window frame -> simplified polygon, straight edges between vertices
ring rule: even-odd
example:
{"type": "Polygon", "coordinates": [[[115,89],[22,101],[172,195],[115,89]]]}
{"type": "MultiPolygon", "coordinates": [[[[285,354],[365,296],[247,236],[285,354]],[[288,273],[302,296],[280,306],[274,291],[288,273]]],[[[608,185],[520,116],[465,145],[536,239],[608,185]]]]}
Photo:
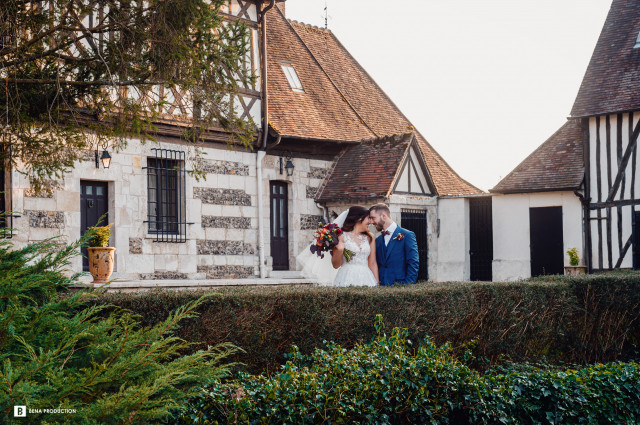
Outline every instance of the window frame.
{"type": "Polygon", "coordinates": [[[155,157],[147,157],[147,217],[147,234],[156,236],[156,242],[186,242],[186,214],[186,198],[185,194],[186,186],[185,156],[184,152],[161,149],[153,149],[157,152],[155,157]]]}
{"type": "Polygon", "coordinates": [[[304,89],[298,74],[293,64],[287,63],[281,63],[280,65],[283,72],[292,90],[299,93],[305,93],[304,89]]]}

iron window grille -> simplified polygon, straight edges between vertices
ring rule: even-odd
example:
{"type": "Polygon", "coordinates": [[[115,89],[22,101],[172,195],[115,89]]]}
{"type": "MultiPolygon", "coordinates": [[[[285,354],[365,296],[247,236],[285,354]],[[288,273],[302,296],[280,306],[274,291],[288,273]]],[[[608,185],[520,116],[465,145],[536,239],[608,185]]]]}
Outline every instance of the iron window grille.
{"type": "Polygon", "coordinates": [[[155,242],[182,243],[186,242],[186,225],[191,223],[186,223],[185,177],[186,173],[185,166],[185,152],[172,150],[154,148],[155,156],[147,158],[147,167],[148,197],[148,232],[156,235],[155,242]]]}

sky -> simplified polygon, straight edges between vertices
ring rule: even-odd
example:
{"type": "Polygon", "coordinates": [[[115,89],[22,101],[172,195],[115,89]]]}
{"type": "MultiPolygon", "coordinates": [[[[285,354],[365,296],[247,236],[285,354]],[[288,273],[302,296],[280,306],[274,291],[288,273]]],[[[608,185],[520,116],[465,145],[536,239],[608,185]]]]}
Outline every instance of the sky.
{"type": "Polygon", "coordinates": [[[400,2],[376,0],[286,0],[286,18],[321,27],[325,26],[325,3],[327,7],[328,27],[421,133],[459,175],[480,189],[487,190],[494,186],[566,122],[611,4],[611,0],[406,0],[400,2]]]}

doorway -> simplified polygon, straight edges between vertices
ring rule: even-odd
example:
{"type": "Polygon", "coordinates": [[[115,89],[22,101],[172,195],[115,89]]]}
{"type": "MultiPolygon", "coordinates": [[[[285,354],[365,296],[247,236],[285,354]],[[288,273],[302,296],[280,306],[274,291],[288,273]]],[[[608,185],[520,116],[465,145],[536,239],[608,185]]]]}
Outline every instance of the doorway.
{"type": "Polygon", "coordinates": [[[530,208],[530,241],[531,263],[531,277],[537,276],[564,273],[563,233],[562,218],[562,207],[543,207],[541,208],[530,208]]]}
{"type": "Polygon", "coordinates": [[[470,280],[475,281],[492,281],[493,244],[492,223],[492,197],[480,197],[478,198],[470,198],[470,252],[470,280]]]}
{"type": "Polygon", "coordinates": [[[271,231],[271,254],[273,261],[273,270],[289,270],[289,253],[288,230],[288,186],[286,182],[271,181],[270,184],[270,207],[271,223],[270,227],[271,231]]]}
{"type": "MultiPolygon", "coordinates": [[[[98,220],[104,215],[104,217],[100,224],[103,226],[109,224],[108,209],[108,183],[97,181],[81,181],[81,235],[84,235],[87,229],[98,224],[98,220]]],[[[88,252],[86,246],[81,249],[83,260],[83,271],[89,271],[88,258],[88,252]]]]}

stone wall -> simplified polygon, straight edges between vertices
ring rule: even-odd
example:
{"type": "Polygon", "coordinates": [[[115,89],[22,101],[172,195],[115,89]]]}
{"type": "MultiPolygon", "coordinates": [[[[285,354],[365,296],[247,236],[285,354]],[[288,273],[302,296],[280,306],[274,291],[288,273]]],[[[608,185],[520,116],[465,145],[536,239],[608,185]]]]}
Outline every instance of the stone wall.
{"type": "MultiPolygon", "coordinates": [[[[52,193],[34,194],[23,174],[13,171],[12,199],[14,210],[23,212],[14,222],[15,232],[12,240],[17,246],[51,237],[61,236],[65,242],[80,238],[81,224],[80,185],[82,180],[108,181],[109,221],[114,223],[111,245],[116,247],[114,279],[196,279],[249,278],[259,276],[258,245],[258,209],[256,167],[257,153],[237,149],[231,150],[224,146],[204,149],[206,159],[200,165],[207,177],[199,182],[187,175],[185,179],[184,204],[187,225],[184,243],[156,243],[156,235],[148,233],[147,158],[156,156],[153,148],[187,151],[184,146],[165,142],[141,144],[138,140],[132,138],[121,152],[113,152],[110,169],[95,168],[92,152],[61,180],[51,182],[52,193]]],[[[269,236],[270,232],[269,184],[272,180],[288,182],[289,214],[289,250],[291,268],[295,270],[295,256],[308,245],[323,211],[307,194],[318,189],[333,162],[303,158],[292,158],[295,167],[293,176],[280,175],[279,170],[279,156],[266,155],[263,160],[263,193],[265,256],[267,274],[271,265],[269,236]]],[[[72,267],[77,271],[81,271],[81,258],[75,258],[72,267]]]]}

